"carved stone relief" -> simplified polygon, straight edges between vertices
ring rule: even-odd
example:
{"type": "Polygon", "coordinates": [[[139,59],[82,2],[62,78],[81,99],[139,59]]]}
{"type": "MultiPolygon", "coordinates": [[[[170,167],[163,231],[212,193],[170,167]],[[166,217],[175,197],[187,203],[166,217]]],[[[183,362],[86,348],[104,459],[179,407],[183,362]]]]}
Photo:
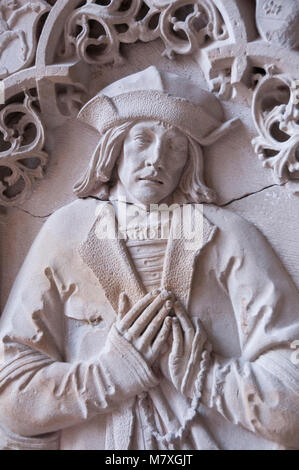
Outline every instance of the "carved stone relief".
{"type": "Polygon", "coordinates": [[[172,2],[167,1],[163,2],[147,0],[135,0],[131,1],[115,1],[105,6],[105,2],[88,1],[82,6],[75,10],[69,17],[65,26],[65,48],[64,55],[71,58],[74,53],[82,60],[88,63],[100,64],[119,61],[121,56],[119,52],[120,44],[127,44],[134,43],[138,40],[146,42],[161,38],[165,48],[164,52],[170,59],[176,54],[191,54],[209,43],[226,39],[227,33],[225,25],[219,11],[212,1],[206,0],[199,2],[195,0],[179,0],[172,2]]]}
{"type": "Polygon", "coordinates": [[[3,205],[9,205],[12,203],[19,203],[23,202],[24,198],[30,191],[35,180],[43,178],[43,170],[47,161],[47,153],[43,151],[45,139],[43,124],[40,119],[37,101],[37,97],[30,94],[37,90],[30,90],[24,92],[24,97],[21,97],[21,102],[14,102],[5,106],[0,113],[0,131],[2,136],[0,157],[1,161],[1,200],[3,205]]]}
{"type": "Polygon", "coordinates": [[[298,50],[299,46],[299,34],[298,30],[299,8],[299,3],[295,0],[291,0],[286,2],[274,0],[258,0],[257,3],[256,17],[257,21],[257,26],[262,37],[265,40],[273,45],[278,45],[298,50]]]}
{"type": "Polygon", "coordinates": [[[1,0],[0,9],[0,80],[11,74],[31,65],[34,59],[36,50],[38,29],[39,22],[43,16],[50,10],[49,4],[43,0],[32,0],[28,2],[25,0],[1,0]]]}
{"type": "Polygon", "coordinates": [[[299,257],[298,251],[299,137],[299,13],[297,0],[32,0],[4,0],[0,2],[0,204],[1,252],[0,393],[0,449],[90,449],[135,450],[298,449],[298,394],[299,332],[298,317],[299,257]]]}

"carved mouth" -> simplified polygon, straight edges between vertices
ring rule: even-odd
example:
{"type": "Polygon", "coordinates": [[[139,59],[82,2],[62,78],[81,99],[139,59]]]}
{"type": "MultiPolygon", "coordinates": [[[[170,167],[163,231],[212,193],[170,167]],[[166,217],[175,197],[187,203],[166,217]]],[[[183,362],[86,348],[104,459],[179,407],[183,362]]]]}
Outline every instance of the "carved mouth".
{"type": "Polygon", "coordinates": [[[148,176],[149,177],[139,178],[140,181],[148,181],[158,184],[163,185],[164,183],[160,180],[154,177],[148,176]]]}

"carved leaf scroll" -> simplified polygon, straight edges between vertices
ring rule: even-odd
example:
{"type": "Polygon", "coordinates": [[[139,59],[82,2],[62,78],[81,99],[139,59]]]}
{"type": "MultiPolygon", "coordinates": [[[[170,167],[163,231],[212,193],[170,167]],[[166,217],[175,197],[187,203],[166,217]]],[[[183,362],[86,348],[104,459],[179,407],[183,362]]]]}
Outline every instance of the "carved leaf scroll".
{"type": "Polygon", "coordinates": [[[265,167],[273,168],[275,177],[278,182],[287,182],[299,169],[299,80],[294,80],[291,76],[280,74],[282,75],[267,76],[260,82],[256,90],[252,107],[254,123],[259,134],[252,142],[255,151],[265,167]]]}
{"type": "Polygon", "coordinates": [[[38,114],[36,99],[30,92],[26,92],[22,102],[7,104],[0,112],[0,197],[1,205],[8,206],[17,203],[22,203],[31,192],[33,182],[43,177],[43,168],[47,161],[47,153],[43,151],[44,143],[45,139],[44,130],[38,114]]]}
{"type": "Polygon", "coordinates": [[[102,64],[110,62],[121,62],[120,45],[134,43],[139,40],[145,42],[159,38],[163,41],[165,48],[164,54],[171,58],[176,54],[191,54],[196,50],[207,45],[213,41],[225,39],[228,35],[222,16],[212,0],[177,0],[173,1],[145,0],[114,0],[108,1],[88,0],[84,5],[74,10],[66,22],[64,35],[65,49],[59,54],[65,57],[71,57],[75,55],[89,64],[102,64]]]}
{"type": "Polygon", "coordinates": [[[37,43],[37,32],[40,18],[51,9],[49,5],[45,0],[32,0],[28,2],[27,0],[1,0],[0,5],[0,80],[11,74],[29,66],[33,61],[35,55],[37,43]]]}

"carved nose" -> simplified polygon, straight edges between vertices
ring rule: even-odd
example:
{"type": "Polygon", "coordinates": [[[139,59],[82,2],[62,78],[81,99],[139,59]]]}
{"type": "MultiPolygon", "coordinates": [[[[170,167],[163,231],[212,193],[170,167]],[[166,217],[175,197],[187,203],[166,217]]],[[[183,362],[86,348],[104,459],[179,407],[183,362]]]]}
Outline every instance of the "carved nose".
{"type": "Polygon", "coordinates": [[[152,167],[156,170],[159,169],[159,170],[163,169],[163,168],[159,161],[155,161],[149,160],[146,162],[146,166],[148,167],[152,167]]]}
{"type": "Polygon", "coordinates": [[[152,151],[151,156],[147,159],[146,164],[147,167],[152,167],[156,170],[159,169],[159,170],[163,169],[163,165],[161,163],[161,156],[162,150],[161,145],[156,145],[154,149],[152,149],[152,151]]]}

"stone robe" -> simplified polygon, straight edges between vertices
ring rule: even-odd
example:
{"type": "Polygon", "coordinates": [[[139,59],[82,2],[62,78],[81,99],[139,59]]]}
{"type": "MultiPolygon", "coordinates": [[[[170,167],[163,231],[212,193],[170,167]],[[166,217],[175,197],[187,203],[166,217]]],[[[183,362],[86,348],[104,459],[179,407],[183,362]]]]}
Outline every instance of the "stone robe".
{"type": "MultiPolygon", "coordinates": [[[[0,357],[0,402],[1,444],[3,449],[146,449],[163,448],[150,433],[141,400],[145,399],[154,416],[156,428],[161,434],[178,429],[190,405],[190,398],[182,396],[156,365],[152,370],[138,352],[112,327],[115,321],[119,294],[124,290],[133,304],[146,293],[122,240],[99,240],[94,231],[99,220],[113,226],[112,216],[105,204],[93,199],[77,201],[59,210],[48,219],[33,245],[16,280],[0,323],[1,342],[0,357]]],[[[183,239],[169,239],[164,264],[162,285],[175,293],[186,307],[191,318],[200,317],[212,347],[211,361],[205,381],[201,406],[188,434],[174,448],[187,449],[299,449],[299,404],[298,384],[299,368],[291,360],[291,343],[299,338],[298,291],[273,251],[257,229],[230,211],[204,204],[203,233],[201,248],[187,249],[183,239]]]]}

